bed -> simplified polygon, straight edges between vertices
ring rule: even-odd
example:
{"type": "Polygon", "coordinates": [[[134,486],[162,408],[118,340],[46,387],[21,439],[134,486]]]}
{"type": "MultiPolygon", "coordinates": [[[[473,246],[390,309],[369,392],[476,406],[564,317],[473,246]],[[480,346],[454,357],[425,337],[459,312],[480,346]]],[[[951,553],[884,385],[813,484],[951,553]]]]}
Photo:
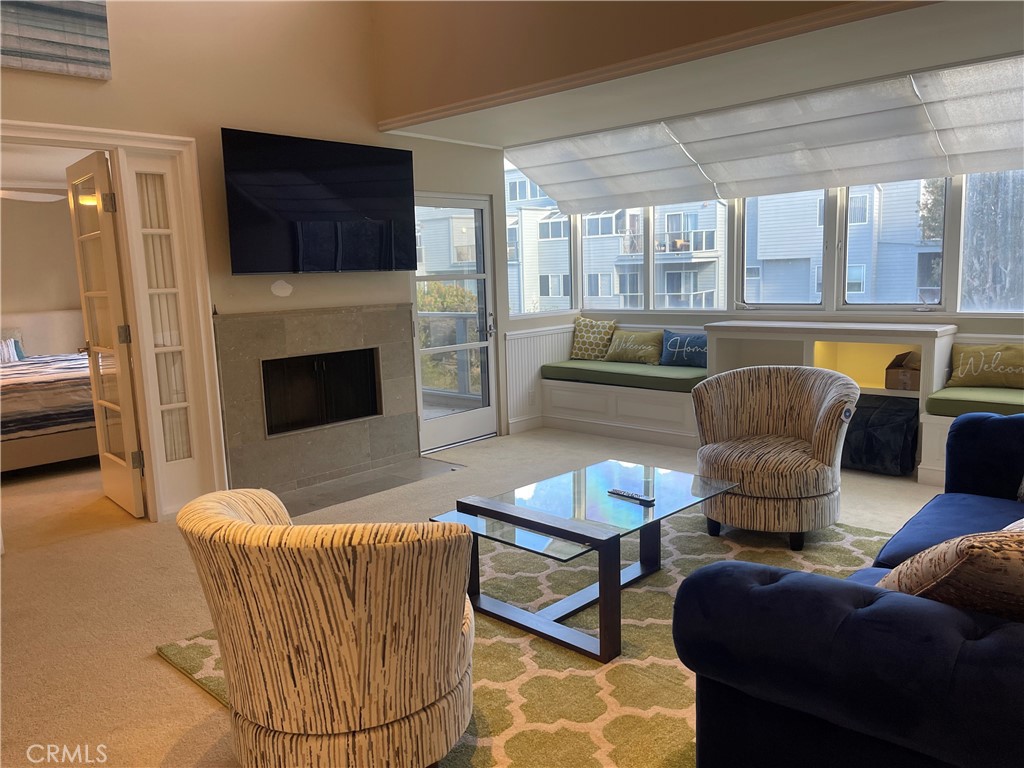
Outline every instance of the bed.
{"type": "Polygon", "coordinates": [[[87,357],[75,351],[76,334],[81,335],[81,314],[76,312],[25,313],[15,318],[5,315],[3,335],[16,337],[27,352],[33,348],[59,351],[63,354],[28,355],[19,360],[3,363],[0,367],[0,469],[6,471],[98,454],[87,357]],[[55,339],[49,338],[52,328],[67,325],[69,333],[58,332],[55,339]]]}

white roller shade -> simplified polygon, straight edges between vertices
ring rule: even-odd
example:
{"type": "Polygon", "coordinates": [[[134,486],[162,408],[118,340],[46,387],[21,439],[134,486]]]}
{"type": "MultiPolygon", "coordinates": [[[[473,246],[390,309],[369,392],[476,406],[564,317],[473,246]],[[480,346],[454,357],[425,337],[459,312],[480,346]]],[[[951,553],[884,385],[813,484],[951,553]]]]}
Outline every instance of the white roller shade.
{"type": "Polygon", "coordinates": [[[783,193],[803,190],[1024,168],[1024,61],[1021,57],[845,87],[631,127],[508,149],[507,158],[554,199],[566,214],[613,208],[783,193]]]}

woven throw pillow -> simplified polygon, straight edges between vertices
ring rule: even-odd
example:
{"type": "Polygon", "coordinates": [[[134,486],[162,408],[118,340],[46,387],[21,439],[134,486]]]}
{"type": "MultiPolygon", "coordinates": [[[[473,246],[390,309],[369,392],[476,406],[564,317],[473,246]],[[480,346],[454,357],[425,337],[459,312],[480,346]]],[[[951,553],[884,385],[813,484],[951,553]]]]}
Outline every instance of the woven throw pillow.
{"type": "Polygon", "coordinates": [[[1018,621],[1024,621],[1024,531],[999,531],[964,535],[935,545],[907,559],[879,581],[878,586],[943,602],[963,609],[982,612],[1018,621]]]}
{"type": "Polygon", "coordinates": [[[606,361],[644,363],[654,365],[659,364],[662,351],[663,331],[640,332],[621,330],[616,330],[613,335],[605,359],[606,361]]]}
{"type": "Polygon", "coordinates": [[[577,315],[574,326],[573,342],[570,359],[591,360],[604,360],[614,331],[615,321],[599,321],[577,315]]]}
{"type": "Polygon", "coordinates": [[[707,368],[707,334],[683,334],[670,331],[666,329],[664,333],[662,353],[660,361],[660,365],[697,367],[702,368],[707,368]]]}
{"type": "Polygon", "coordinates": [[[951,367],[951,377],[945,386],[952,387],[995,387],[1024,388],[1024,344],[962,344],[954,343],[952,348],[951,367]]]}

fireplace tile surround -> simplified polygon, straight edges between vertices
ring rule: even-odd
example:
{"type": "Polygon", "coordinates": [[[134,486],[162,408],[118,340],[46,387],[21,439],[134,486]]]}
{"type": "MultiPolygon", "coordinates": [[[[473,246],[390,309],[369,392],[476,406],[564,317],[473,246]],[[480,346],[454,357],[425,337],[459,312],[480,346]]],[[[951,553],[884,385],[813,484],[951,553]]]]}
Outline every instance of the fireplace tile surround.
{"type": "Polygon", "coordinates": [[[279,493],[310,486],[417,457],[419,453],[414,366],[412,307],[408,303],[222,315],[214,318],[230,487],[262,487],[279,493]],[[360,349],[379,348],[382,415],[327,425],[268,437],[266,433],[261,366],[262,360],[360,349]]]}

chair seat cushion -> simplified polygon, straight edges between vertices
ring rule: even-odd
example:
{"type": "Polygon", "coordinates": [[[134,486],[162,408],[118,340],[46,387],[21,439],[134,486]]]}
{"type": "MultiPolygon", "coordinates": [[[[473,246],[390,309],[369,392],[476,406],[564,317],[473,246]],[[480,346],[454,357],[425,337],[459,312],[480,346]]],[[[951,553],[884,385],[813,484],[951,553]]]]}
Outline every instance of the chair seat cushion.
{"type": "Polygon", "coordinates": [[[766,498],[807,498],[824,495],[835,491],[838,486],[835,470],[811,457],[811,443],[795,437],[778,435],[758,435],[704,445],[698,449],[698,473],[703,476],[739,483],[730,493],[741,495],[766,498]]]}

